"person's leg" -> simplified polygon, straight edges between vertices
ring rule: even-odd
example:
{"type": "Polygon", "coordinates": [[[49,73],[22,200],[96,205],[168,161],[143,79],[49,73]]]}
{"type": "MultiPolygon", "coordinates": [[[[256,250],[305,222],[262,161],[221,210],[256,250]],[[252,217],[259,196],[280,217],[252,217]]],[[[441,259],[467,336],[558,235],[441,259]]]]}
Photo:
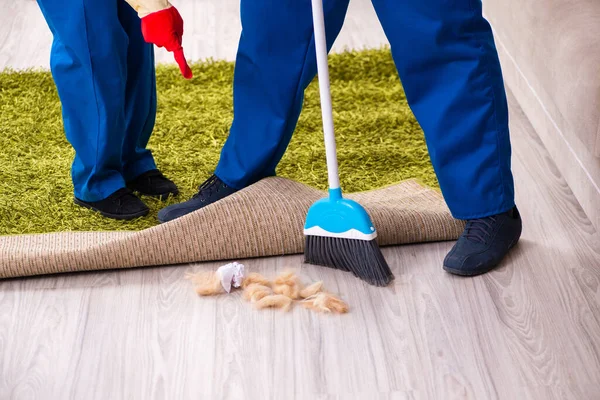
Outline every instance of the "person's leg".
{"type": "MultiPolygon", "coordinates": [[[[229,136],[222,150],[221,157],[215,174],[228,185],[236,189],[240,189],[266,176],[274,174],[275,168],[286,150],[301,112],[305,89],[316,74],[316,60],[313,34],[311,0],[241,0],[242,31],[236,61],[234,84],[234,117],[229,136]]],[[[348,0],[324,0],[324,9],[328,44],[330,48],[342,27],[348,5],[348,0]]]]}
{"type": "MultiPolygon", "coordinates": [[[[311,4],[311,0],[241,0],[242,31],[236,62],[234,81],[234,119],[229,136],[222,150],[220,159],[214,175],[200,186],[198,194],[186,202],[170,206],[160,211],[158,217],[160,222],[167,222],[213,203],[267,176],[273,175],[276,167],[288,146],[302,108],[305,89],[316,74],[316,56],[314,43],[311,4]]],[[[330,48],[342,27],[349,0],[324,0],[324,9],[328,44],[330,48]]]]}
{"type": "Polygon", "coordinates": [[[519,239],[521,232],[521,220],[514,202],[514,187],[510,164],[511,154],[508,125],[508,109],[500,66],[490,26],[483,17],[480,0],[408,0],[401,3],[391,0],[372,0],[382,25],[391,44],[393,56],[410,105],[425,134],[430,155],[445,199],[454,217],[468,220],[465,230],[444,261],[444,270],[461,275],[476,275],[489,271],[497,265],[519,239]]]}
{"type": "Polygon", "coordinates": [[[121,151],[125,127],[123,114],[127,55],[127,36],[120,25],[117,12],[117,0],[97,2],[90,0],[37,0],[54,37],[51,56],[51,69],[62,104],[65,133],[76,153],[72,168],[75,197],[86,202],[94,202],[104,199],[126,185],[121,174],[121,151]]]}
{"type": "Polygon", "coordinates": [[[410,105],[425,134],[430,156],[446,201],[454,217],[461,219],[471,219],[498,214],[514,208],[514,190],[511,169],[511,150],[509,137],[507,104],[502,75],[491,28],[482,15],[480,0],[408,0],[401,3],[391,0],[372,0],[382,25],[391,44],[392,53],[410,105]]]}
{"type": "Polygon", "coordinates": [[[125,122],[125,134],[122,151],[123,178],[128,181],[150,170],[157,168],[150,150],[146,148],[154,127],[156,112],[156,86],[154,52],[153,45],[144,41],[141,30],[141,22],[135,10],[124,1],[120,1],[118,5],[118,13],[120,22],[128,38],[125,96],[124,110],[125,122]]]}
{"type": "Polygon", "coordinates": [[[125,121],[125,134],[122,151],[122,174],[129,188],[141,194],[165,199],[170,195],[178,194],[177,186],[158,171],[154,159],[150,150],[146,148],[154,127],[157,106],[155,65],[153,45],[145,42],[141,29],[141,22],[135,10],[124,1],[120,1],[118,7],[119,20],[128,38],[127,61],[127,78],[126,82],[124,111],[125,121]]]}

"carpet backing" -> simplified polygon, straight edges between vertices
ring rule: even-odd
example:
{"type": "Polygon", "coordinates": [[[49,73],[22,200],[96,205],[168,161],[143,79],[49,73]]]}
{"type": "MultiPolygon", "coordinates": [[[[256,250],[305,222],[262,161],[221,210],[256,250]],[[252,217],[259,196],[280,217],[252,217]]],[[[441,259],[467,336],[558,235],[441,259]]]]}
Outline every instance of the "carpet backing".
{"type": "MultiPolygon", "coordinates": [[[[27,235],[0,236],[0,278],[4,278],[70,272],[175,264],[192,262],[239,259],[302,253],[304,244],[303,227],[308,208],[326,193],[294,181],[275,177],[263,180],[203,209],[171,222],[137,232],[67,232],[27,235]]],[[[378,241],[381,246],[418,242],[449,240],[456,239],[464,227],[463,222],[453,219],[439,192],[422,186],[413,179],[383,188],[347,196],[362,204],[370,214],[379,234],[378,241]]]]}

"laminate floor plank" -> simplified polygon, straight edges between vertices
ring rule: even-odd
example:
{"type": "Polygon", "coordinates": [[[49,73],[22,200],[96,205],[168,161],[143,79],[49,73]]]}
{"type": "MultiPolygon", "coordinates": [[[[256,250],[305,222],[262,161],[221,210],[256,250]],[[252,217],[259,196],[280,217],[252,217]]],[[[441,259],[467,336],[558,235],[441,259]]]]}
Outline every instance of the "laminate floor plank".
{"type": "MultiPolygon", "coordinates": [[[[188,59],[193,61],[209,59],[234,60],[241,31],[239,0],[172,0],[184,19],[184,31],[183,45],[188,59]]],[[[2,6],[0,17],[0,71],[8,68],[20,70],[31,68],[49,68],[50,52],[52,41],[52,35],[35,0],[19,0],[2,6]]],[[[369,0],[351,0],[345,24],[333,48],[334,52],[349,49],[376,48],[388,43],[369,0]]],[[[156,62],[160,64],[165,63],[173,63],[173,56],[163,49],[156,49],[156,62]]]]}

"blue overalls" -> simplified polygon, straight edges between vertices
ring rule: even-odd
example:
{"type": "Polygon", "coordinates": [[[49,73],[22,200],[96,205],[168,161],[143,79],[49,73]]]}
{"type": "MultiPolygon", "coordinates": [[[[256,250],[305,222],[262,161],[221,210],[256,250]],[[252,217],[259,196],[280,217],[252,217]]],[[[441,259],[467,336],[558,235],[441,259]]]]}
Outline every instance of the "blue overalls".
{"type": "MultiPolygon", "coordinates": [[[[511,152],[509,136],[507,103],[500,66],[490,26],[483,17],[481,0],[371,0],[390,43],[393,56],[411,108],[424,131],[431,159],[447,204],[455,218],[470,219],[497,214],[514,207],[514,187],[510,164],[511,152]]],[[[304,90],[316,74],[316,65],[310,0],[241,0],[242,33],[236,62],[234,85],[234,120],[215,174],[228,185],[239,189],[273,174],[290,141],[302,107],[304,90]]],[[[331,47],[342,26],[349,0],[323,0],[328,42],[331,47]]]]}
{"type": "Polygon", "coordinates": [[[135,11],[123,0],[37,0],[54,38],[51,54],[51,68],[61,102],[66,137],[74,148],[76,153],[71,172],[76,197],[85,201],[99,201],[125,186],[126,182],[149,170],[156,168],[151,152],[146,147],[154,126],[156,107],[156,96],[153,46],[144,42],[141,32],[140,21],[135,11]]]}

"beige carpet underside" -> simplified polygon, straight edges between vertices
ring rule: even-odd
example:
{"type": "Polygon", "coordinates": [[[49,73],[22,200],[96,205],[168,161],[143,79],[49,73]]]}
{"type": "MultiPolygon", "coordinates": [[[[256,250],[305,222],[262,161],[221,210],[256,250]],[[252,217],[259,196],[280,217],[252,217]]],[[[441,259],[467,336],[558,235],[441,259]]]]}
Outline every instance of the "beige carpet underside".
{"type": "MultiPolygon", "coordinates": [[[[299,183],[281,178],[268,178],[212,205],[174,221],[138,232],[69,232],[35,235],[0,236],[0,278],[96,270],[176,264],[194,262],[239,259],[302,253],[304,245],[303,226],[308,208],[325,193],[299,183]]],[[[464,226],[463,222],[453,219],[440,193],[409,180],[386,188],[348,195],[367,209],[378,231],[378,241],[381,246],[420,242],[452,240],[459,236],[464,226]]]]}

